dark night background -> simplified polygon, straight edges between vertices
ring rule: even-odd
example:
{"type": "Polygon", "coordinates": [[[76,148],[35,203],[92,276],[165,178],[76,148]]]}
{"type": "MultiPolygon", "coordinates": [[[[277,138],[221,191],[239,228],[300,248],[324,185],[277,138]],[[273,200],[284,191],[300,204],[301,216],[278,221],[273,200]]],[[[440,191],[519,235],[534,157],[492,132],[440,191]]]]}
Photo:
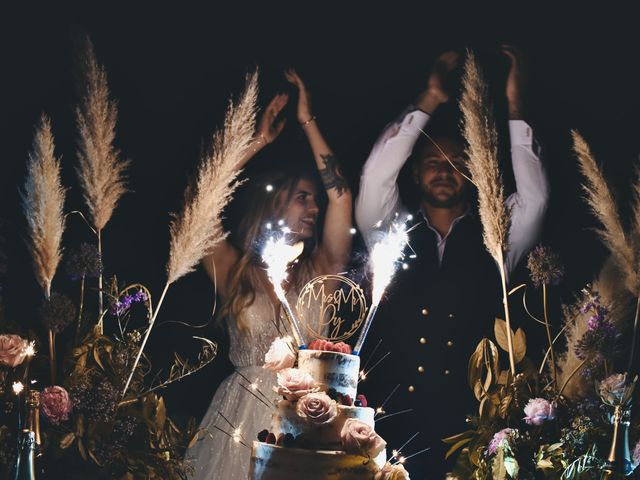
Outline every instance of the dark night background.
{"type": "MultiPolygon", "coordinates": [[[[258,65],[262,72],[261,99],[263,105],[277,90],[286,87],[280,73],[285,66],[296,66],[312,91],[318,122],[341,160],[353,188],[357,189],[360,169],[380,129],[409,103],[423,86],[431,61],[444,49],[470,47],[477,51],[495,93],[498,118],[505,124],[502,95],[507,63],[497,52],[501,42],[517,44],[529,54],[531,87],[529,104],[535,129],[544,144],[553,195],[542,239],[563,256],[568,278],[559,292],[566,301],[596,273],[606,253],[590,230],[595,225],[580,198],[576,163],[569,150],[569,129],[579,128],[594,149],[618,195],[619,204],[627,204],[633,171],[638,155],[638,108],[640,104],[639,33],[634,15],[607,2],[597,9],[580,2],[572,7],[546,7],[540,2],[515,2],[478,6],[432,2],[339,3],[323,2],[230,2],[145,4],[79,1],[0,7],[0,215],[9,268],[2,283],[7,318],[25,325],[37,326],[36,307],[41,297],[24,243],[25,226],[17,195],[24,181],[26,160],[38,116],[44,111],[51,117],[58,155],[63,155],[64,184],[69,187],[67,210],[85,209],[74,173],[76,136],[73,109],[78,99],[74,77],[76,40],[87,33],[93,41],[98,59],[107,69],[112,95],[119,100],[117,143],[124,156],[131,159],[129,189],[104,232],[106,274],[116,273],[120,281],[144,283],[157,298],[165,281],[164,267],[168,252],[168,212],[177,211],[188,176],[195,170],[201,147],[222,120],[228,96],[240,92],[245,73],[258,65]]],[[[199,325],[209,323],[214,300],[211,284],[201,269],[172,286],[148,346],[156,366],[166,365],[170,349],[192,354],[191,334],[221,338],[212,325],[192,330],[169,321],[199,325]]],[[[212,366],[165,392],[174,408],[183,413],[201,416],[226,368],[224,349],[212,366]]],[[[280,162],[310,162],[305,142],[290,109],[289,125],[279,142],[253,162],[267,167],[280,162]]],[[[65,238],[67,250],[89,237],[79,217],[70,217],[65,238]]],[[[69,283],[60,269],[53,287],[77,296],[77,285],[69,283]]]]}

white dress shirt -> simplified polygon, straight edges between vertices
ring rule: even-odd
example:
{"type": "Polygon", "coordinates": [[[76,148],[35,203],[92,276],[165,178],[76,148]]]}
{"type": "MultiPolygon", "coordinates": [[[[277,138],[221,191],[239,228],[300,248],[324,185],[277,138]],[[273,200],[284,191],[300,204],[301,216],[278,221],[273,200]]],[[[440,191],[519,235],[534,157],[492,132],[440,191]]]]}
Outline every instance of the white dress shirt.
{"type": "MultiPolygon", "coordinates": [[[[398,191],[397,178],[401,169],[411,154],[414,146],[431,116],[424,112],[409,106],[398,119],[387,126],[376,142],[363,168],[360,183],[360,188],[355,207],[355,215],[358,226],[368,246],[370,248],[381,225],[385,230],[397,214],[407,215],[407,210],[401,202],[398,191]]],[[[540,234],[549,194],[549,185],[540,157],[540,150],[530,126],[523,120],[509,120],[511,155],[516,186],[516,191],[506,199],[507,206],[511,208],[511,223],[508,246],[505,262],[507,272],[511,272],[525,253],[533,247],[540,234]]],[[[457,223],[466,214],[454,220],[448,233],[443,237],[437,232],[439,260],[442,260],[446,246],[446,239],[457,223]]],[[[423,215],[428,226],[435,231],[429,224],[428,219],[423,215]]]]}

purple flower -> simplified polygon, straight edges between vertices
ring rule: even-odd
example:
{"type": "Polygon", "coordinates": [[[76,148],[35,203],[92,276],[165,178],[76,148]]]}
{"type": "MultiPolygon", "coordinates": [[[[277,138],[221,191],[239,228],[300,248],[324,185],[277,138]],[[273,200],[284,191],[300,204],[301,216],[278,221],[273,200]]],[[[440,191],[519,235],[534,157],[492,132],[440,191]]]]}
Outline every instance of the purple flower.
{"type": "Polygon", "coordinates": [[[534,398],[529,400],[528,404],[525,406],[524,411],[526,417],[524,417],[525,422],[530,425],[540,426],[545,422],[549,420],[554,420],[556,416],[556,410],[553,404],[547,400],[542,398],[534,398]]]}
{"type": "Polygon", "coordinates": [[[46,299],[40,309],[40,316],[43,323],[46,328],[56,334],[62,331],[75,320],[76,313],[75,304],[65,295],[57,293],[52,293],[48,301],[46,299]]]}
{"type": "Polygon", "coordinates": [[[530,278],[536,287],[543,285],[558,285],[561,281],[564,275],[564,268],[560,265],[559,256],[552,252],[550,248],[542,245],[537,245],[531,252],[528,257],[527,265],[530,272],[530,278]]]}
{"type": "Polygon", "coordinates": [[[124,296],[117,299],[112,299],[111,304],[110,313],[113,315],[120,316],[124,315],[130,308],[134,303],[147,301],[148,298],[146,294],[143,290],[138,290],[136,293],[124,296]]]}
{"type": "Polygon", "coordinates": [[[487,448],[487,454],[490,456],[496,453],[498,448],[503,447],[509,444],[511,437],[515,434],[517,434],[517,430],[509,428],[505,428],[495,433],[489,444],[487,448]]]}
{"type": "Polygon", "coordinates": [[[105,379],[103,379],[95,385],[88,383],[79,384],[71,388],[70,395],[75,410],[88,416],[92,421],[105,422],[109,422],[114,418],[120,398],[120,392],[112,383],[105,379]]]}
{"type": "Polygon", "coordinates": [[[578,358],[585,361],[585,366],[580,375],[587,376],[591,376],[599,371],[605,359],[613,355],[615,352],[617,333],[616,327],[607,318],[609,311],[606,307],[600,304],[600,298],[597,293],[586,290],[587,300],[581,309],[581,313],[585,315],[590,314],[587,323],[588,329],[578,341],[575,348],[575,352],[578,358]]]}

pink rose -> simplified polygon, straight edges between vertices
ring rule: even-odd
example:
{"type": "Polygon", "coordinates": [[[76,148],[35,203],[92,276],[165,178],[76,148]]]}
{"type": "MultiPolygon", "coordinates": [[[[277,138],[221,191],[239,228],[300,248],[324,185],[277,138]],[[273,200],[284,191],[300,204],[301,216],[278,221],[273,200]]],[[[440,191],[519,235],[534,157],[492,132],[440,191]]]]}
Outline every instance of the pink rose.
{"type": "Polygon", "coordinates": [[[349,453],[367,455],[371,457],[375,457],[386,448],[386,442],[376,433],[372,427],[356,419],[350,418],[346,420],[341,432],[341,439],[344,450],[349,453]]]}
{"type": "Polygon", "coordinates": [[[13,368],[19,365],[24,361],[26,354],[26,349],[28,345],[28,341],[15,334],[7,334],[3,335],[0,335],[0,364],[8,366],[13,368]]]}
{"type": "Polygon", "coordinates": [[[265,356],[265,363],[264,367],[276,371],[293,367],[296,360],[296,355],[292,337],[287,336],[285,337],[277,338],[274,340],[265,356]]]}
{"type": "Polygon", "coordinates": [[[41,407],[42,411],[50,423],[57,425],[64,421],[68,420],[72,405],[67,391],[62,386],[52,386],[44,389],[41,395],[41,407]]]}
{"type": "Polygon", "coordinates": [[[388,461],[381,470],[375,475],[374,480],[409,480],[409,475],[405,468],[404,468],[402,464],[391,465],[388,461]]]}
{"type": "Polygon", "coordinates": [[[303,418],[309,422],[317,425],[321,425],[329,423],[333,421],[337,415],[337,405],[336,401],[331,399],[326,393],[322,392],[310,393],[299,399],[296,406],[296,411],[299,417],[303,418]]]}
{"type": "Polygon", "coordinates": [[[273,389],[279,394],[283,396],[288,400],[295,401],[307,394],[316,392],[320,389],[310,374],[304,371],[294,368],[287,368],[277,372],[277,379],[278,387],[273,389]]]}
{"type": "Polygon", "coordinates": [[[556,410],[552,403],[545,399],[541,398],[534,398],[529,400],[528,404],[524,407],[524,413],[527,415],[524,418],[525,422],[530,425],[541,426],[546,420],[554,420],[556,415],[556,410]]]}

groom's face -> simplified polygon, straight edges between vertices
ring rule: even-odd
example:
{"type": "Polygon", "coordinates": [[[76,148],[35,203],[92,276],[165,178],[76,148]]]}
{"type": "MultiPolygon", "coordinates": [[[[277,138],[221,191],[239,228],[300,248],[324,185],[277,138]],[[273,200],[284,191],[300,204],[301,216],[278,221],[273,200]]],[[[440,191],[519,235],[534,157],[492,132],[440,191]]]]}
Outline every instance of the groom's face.
{"type": "Polygon", "coordinates": [[[421,199],[437,208],[451,208],[467,201],[467,194],[469,183],[463,175],[468,175],[466,167],[466,158],[463,146],[447,138],[439,138],[428,144],[421,149],[415,162],[413,172],[415,181],[421,189],[421,199]]]}

